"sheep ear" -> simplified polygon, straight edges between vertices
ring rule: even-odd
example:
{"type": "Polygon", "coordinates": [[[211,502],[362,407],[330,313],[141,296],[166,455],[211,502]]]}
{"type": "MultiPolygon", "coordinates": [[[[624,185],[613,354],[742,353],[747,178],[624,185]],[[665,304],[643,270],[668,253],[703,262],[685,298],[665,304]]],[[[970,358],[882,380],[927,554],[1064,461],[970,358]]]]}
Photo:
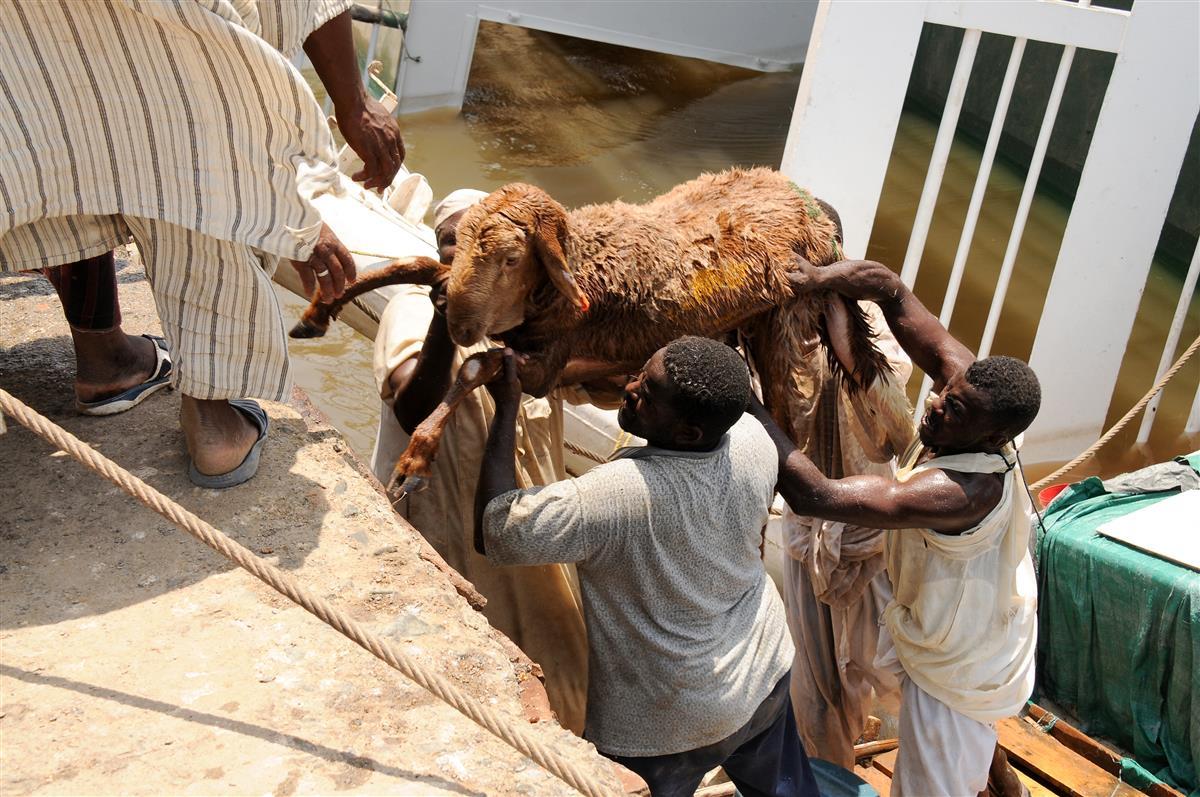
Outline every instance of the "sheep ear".
{"type": "Polygon", "coordinates": [[[560,208],[554,208],[552,212],[540,215],[535,223],[532,233],[534,249],[554,286],[583,312],[587,312],[589,305],[587,298],[580,288],[568,264],[564,250],[566,238],[566,219],[560,208]]]}

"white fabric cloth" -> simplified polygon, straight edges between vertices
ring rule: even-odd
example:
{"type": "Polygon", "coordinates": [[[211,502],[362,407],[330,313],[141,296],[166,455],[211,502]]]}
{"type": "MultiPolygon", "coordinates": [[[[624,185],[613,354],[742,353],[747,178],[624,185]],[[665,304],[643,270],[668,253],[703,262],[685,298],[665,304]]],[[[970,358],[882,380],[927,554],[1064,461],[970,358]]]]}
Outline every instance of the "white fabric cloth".
{"type": "Polygon", "coordinates": [[[434,208],[434,230],[445,220],[455,213],[466,209],[478,203],[488,196],[487,192],[466,188],[453,191],[444,198],[434,208]]]}
{"type": "Polygon", "coordinates": [[[899,722],[899,746],[890,792],[893,797],[973,797],[987,789],[989,771],[997,742],[997,733],[992,725],[973,720],[955,711],[920,688],[910,679],[904,676],[901,689],[902,698],[899,722]]]}
{"type": "Polygon", "coordinates": [[[393,180],[392,184],[384,191],[384,198],[388,205],[413,225],[421,225],[432,199],[432,189],[425,177],[419,173],[410,173],[402,166],[393,180]]]}
{"type": "MultiPolygon", "coordinates": [[[[874,695],[887,695],[899,689],[896,677],[875,667],[881,613],[892,597],[883,554],[883,531],[801,516],[786,508],[783,516],[784,543],[789,558],[784,564],[788,620],[796,649],[791,681],[791,694],[799,732],[809,754],[851,769],[854,762],[853,746],[864,728],[874,695]]],[[[892,476],[892,451],[904,449],[912,435],[912,415],[902,389],[912,371],[911,361],[899,346],[875,303],[860,303],[877,335],[876,342],[894,373],[864,390],[851,392],[838,385],[825,370],[824,349],[814,348],[811,369],[828,381],[820,393],[808,453],[823,473],[833,478],[865,474],[892,476]]]]}
{"type": "Polygon", "coordinates": [[[920,463],[924,449],[917,440],[906,454],[895,477],[902,482],[933,468],[966,473],[1003,473],[1003,494],[998,504],[977,526],[955,536],[926,529],[889,531],[884,548],[895,597],[882,616],[905,673],[924,691],[956,711],[978,722],[993,722],[1020,712],[1033,690],[1036,643],[1036,582],[1029,546],[1031,508],[1016,464],[1014,447],[1008,446],[999,454],[972,453],[937,457],[920,463]]]}
{"type": "Polygon", "coordinates": [[[786,556],[783,562],[785,596],[788,622],[795,645],[790,692],[797,719],[797,726],[807,754],[849,768],[854,766],[853,745],[863,732],[874,694],[890,694],[898,689],[897,676],[877,668],[875,664],[880,633],[878,618],[892,597],[886,572],[879,572],[851,604],[835,609],[815,596],[807,564],[786,556]]]}
{"type": "Polygon", "coordinates": [[[780,597],[766,574],[758,549],[774,493],[778,466],[775,449],[760,422],[745,415],[711,452],[678,452],[647,446],[622,450],[616,458],[579,477],[540,488],[513,491],[494,498],[485,510],[484,527],[488,558],[497,564],[527,565],[576,561],[587,623],[589,659],[588,710],[585,737],[607,755],[650,756],[683,752],[716,743],[744,725],[790,666],[793,653],[780,597]]]}
{"type": "MultiPolygon", "coordinates": [[[[349,0],[301,0],[269,3],[252,0],[180,0],[170,3],[124,0],[81,2],[5,2],[0,7],[0,240],[12,229],[57,218],[126,216],[152,219],[281,257],[307,259],[320,231],[320,215],[298,188],[299,174],[307,169],[310,185],[332,184],[336,175],[332,135],[307,83],[280,52],[293,52],[311,32],[350,6],[349,0]]],[[[19,262],[0,258],[0,270],[32,269],[76,261],[84,245],[70,233],[62,240],[51,237],[57,230],[36,230],[31,239],[42,247],[35,258],[19,262]]]]}

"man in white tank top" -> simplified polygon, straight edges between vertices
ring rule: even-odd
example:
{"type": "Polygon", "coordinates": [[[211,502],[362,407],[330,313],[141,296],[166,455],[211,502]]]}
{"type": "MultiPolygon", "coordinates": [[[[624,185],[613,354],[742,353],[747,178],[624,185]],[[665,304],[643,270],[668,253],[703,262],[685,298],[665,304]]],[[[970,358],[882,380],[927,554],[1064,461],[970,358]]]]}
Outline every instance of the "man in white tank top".
{"type": "MultiPolygon", "coordinates": [[[[876,666],[893,668],[903,681],[899,749],[891,793],[896,797],[965,797],[986,791],[990,769],[1000,790],[1016,794],[1021,788],[998,747],[993,722],[1021,711],[1033,688],[1036,635],[1036,584],[1029,548],[1029,504],[1016,459],[1015,438],[1031,424],[1040,406],[1040,386],[1026,363],[1000,355],[981,360],[954,338],[886,266],[868,261],[844,261],[821,269],[802,263],[791,279],[797,292],[834,291],[852,299],[877,302],[901,347],[934,381],[934,391],[894,479],[870,475],[828,480],[792,443],[757,401],[751,409],[771,434],[779,455],[779,491],[797,514],[890,530],[884,552],[895,595],[881,618],[891,644],[882,639],[876,666]]],[[[826,317],[833,349],[851,380],[858,371],[843,338],[846,324],[842,302],[831,302],[826,317]]]]}

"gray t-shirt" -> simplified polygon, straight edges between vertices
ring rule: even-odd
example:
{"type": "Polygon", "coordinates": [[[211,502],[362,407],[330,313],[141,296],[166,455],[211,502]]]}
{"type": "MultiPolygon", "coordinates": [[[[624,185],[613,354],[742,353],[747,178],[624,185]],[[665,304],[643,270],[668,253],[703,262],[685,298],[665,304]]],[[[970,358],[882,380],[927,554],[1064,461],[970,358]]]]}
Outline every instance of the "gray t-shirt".
{"type": "Polygon", "coordinates": [[[790,666],[793,654],[781,600],[766,574],[758,550],[777,478],[777,455],[762,425],[745,415],[712,452],[688,453],[645,447],[628,449],[579,478],[497,496],[485,509],[484,524],[488,557],[499,566],[577,562],[589,643],[588,713],[584,735],[605,753],[628,756],[667,755],[719,742],[743,726],[790,666]]]}

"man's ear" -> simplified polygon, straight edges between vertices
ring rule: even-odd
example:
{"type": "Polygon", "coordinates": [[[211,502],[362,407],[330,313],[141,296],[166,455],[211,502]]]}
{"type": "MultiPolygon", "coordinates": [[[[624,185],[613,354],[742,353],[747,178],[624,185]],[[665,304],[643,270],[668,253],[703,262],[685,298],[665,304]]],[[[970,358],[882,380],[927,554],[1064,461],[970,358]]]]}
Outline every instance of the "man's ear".
{"type": "Polygon", "coordinates": [[[1008,430],[996,430],[987,435],[984,439],[984,444],[988,449],[999,451],[1006,445],[1013,441],[1015,436],[1008,430]]]}
{"type": "Polygon", "coordinates": [[[701,427],[693,423],[686,421],[677,421],[675,429],[675,437],[676,443],[689,446],[697,445],[703,442],[705,438],[705,432],[701,427]]]}

